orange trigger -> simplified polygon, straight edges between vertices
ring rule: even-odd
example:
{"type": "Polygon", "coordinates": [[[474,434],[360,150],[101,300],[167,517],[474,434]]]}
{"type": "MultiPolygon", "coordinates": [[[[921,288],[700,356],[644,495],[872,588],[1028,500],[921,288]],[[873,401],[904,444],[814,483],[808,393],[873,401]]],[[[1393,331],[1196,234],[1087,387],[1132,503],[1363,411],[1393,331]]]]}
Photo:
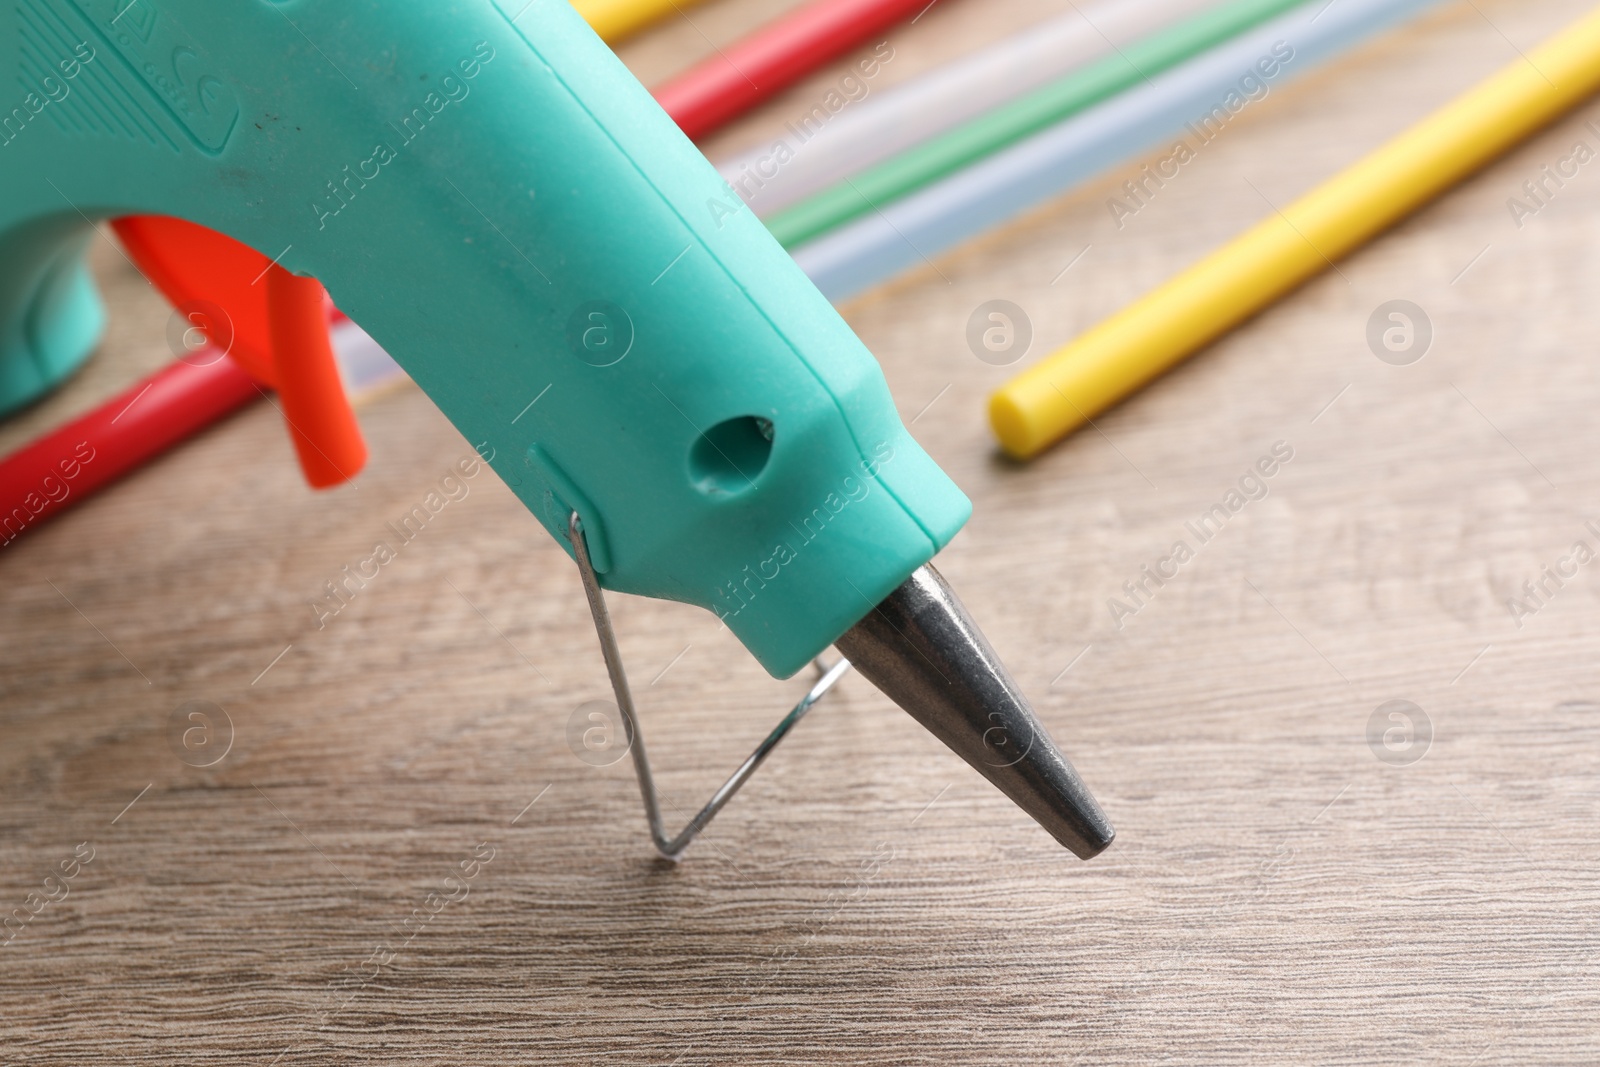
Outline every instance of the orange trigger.
{"type": "Polygon", "coordinates": [[[305,478],[314,488],[333,486],[353,478],[363,467],[368,453],[341,382],[328,335],[331,307],[319,282],[294,276],[251,247],[198,224],[166,216],[128,216],[111,223],[130,257],[185,318],[204,325],[210,338],[262,384],[276,389],[305,478]]]}

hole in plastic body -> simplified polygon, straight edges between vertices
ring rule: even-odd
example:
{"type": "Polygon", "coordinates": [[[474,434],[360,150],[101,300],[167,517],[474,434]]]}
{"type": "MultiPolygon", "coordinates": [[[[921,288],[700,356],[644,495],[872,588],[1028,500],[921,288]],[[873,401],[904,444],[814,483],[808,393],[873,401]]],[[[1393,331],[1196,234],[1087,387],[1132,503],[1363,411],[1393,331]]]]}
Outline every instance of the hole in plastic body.
{"type": "Polygon", "coordinates": [[[769,420],[753,416],[743,416],[719,422],[702,433],[691,448],[689,459],[689,473],[695,488],[708,495],[733,494],[752,488],[770,459],[774,436],[773,425],[769,420]]]}

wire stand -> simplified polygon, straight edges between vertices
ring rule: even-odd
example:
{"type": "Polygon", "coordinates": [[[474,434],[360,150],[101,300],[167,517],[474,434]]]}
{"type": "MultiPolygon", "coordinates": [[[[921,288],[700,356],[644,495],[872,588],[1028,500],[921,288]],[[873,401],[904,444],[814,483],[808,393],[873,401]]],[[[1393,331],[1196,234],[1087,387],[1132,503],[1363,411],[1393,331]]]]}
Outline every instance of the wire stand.
{"type": "Polygon", "coordinates": [[[568,536],[572,545],[633,760],[652,840],[660,855],[677,862],[686,848],[737,792],[785,736],[852,667],[842,656],[828,667],[819,656],[812,662],[820,678],[676,836],[668,837],[662,819],[659,800],[636,714],[631,692],[602,589],[592,564],[580,518],[576,510],[569,515],[568,536]]]}

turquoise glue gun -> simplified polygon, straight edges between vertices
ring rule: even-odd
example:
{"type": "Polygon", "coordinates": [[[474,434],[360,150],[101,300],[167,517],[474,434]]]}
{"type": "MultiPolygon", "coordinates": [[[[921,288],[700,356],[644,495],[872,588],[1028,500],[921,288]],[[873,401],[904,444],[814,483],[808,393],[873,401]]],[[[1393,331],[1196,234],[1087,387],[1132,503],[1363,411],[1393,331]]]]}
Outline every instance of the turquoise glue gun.
{"type": "MultiPolygon", "coordinates": [[[[83,258],[96,221],[127,216],[173,216],[242,242],[294,277],[312,278],[402,365],[583,570],[661,848],[678,851],[663,835],[600,588],[690,603],[715,611],[771,675],[789,677],[830,645],[1082,858],[1110,844],[1112,828],[951,591],[927,564],[969,517],[970,503],[903,428],[877,362],[782,249],[565,0],[478,0],[394,6],[347,0],[22,0],[4,9],[0,82],[0,410],[29,400],[59,383],[96,345],[105,316],[83,258]]],[[[743,781],[737,774],[699,824],[743,781]]]]}

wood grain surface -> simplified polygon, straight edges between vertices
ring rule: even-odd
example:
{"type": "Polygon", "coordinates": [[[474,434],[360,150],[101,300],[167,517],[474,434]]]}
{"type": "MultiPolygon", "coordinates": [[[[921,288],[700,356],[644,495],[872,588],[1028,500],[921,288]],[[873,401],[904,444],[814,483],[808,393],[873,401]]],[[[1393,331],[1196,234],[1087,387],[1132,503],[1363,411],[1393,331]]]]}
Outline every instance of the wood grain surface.
{"type": "MultiPolygon", "coordinates": [[[[262,403],[0,554],[0,912],[56,895],[0,949],[0,1062],[11,1064],[972,1064],[1593,1063],[1600,1059],[1600,564],[1582,567],[1521,614],[1508,606],[1600,521],[1600,161],[1586,166],[1519,228],[1506,202],[1580,141],[1600,148],[1594,103],[1042,458],[1024,467],[996,458],[980,400],[1009,374],[967,350],[966,319],[984,300],[1010,299],[1032,320],[1035,359],[1586,12],[1583,0],[1454,0],[1254,106],[1120,230],[1106,208],[1119,172],[845,310],[881,363],[912,432],[974,499],[975,518],[938,561],[1119,826],[1114,848],[1079,863],[861,679],[847,678],[675,867],[652,859],[629,765],[589,766],[567,742],[575,709],[610,695],[575,569],[491,473],[477,475],[343,610],[320,626],[310,603],[473,451],[418,390],[400,387],[361,410],[374,458],[356,485],[316,494],[301,483],[279,415],[262,403]],[[1293,457],[1119,629],[1107,606],[1280,441],[1293,457]],[[1394,367],[1368,350],[1368,318],[1396,298],[1424,309],[1434,338],[1420,362],[1394,367]],[[195,701],[217,706],[210,767],[175,735],[195,701]],[[1414,703],[1410,740],[1383,707],[1414,703]]],[[[806,683],[771,681],[705,612],[618,597],[615,610],[664,793],[681,819],[732,769],[806,683]]],[[[63,393],[0,428],[6,450],[164,361],[166,308],[106,241],[94,253],[113,311],[104,350],[63,393]]],[[[1067,7],[1067,0],[946,0],[894,36],[896,80],[1067,7]]],[[[720,0],[624,48],[640,77],[655,80],[785,6],[780,0],[720,0]]],[[[827,89],[833,67],[721,137],[713,153],[758,142],[827,89]]]]}

